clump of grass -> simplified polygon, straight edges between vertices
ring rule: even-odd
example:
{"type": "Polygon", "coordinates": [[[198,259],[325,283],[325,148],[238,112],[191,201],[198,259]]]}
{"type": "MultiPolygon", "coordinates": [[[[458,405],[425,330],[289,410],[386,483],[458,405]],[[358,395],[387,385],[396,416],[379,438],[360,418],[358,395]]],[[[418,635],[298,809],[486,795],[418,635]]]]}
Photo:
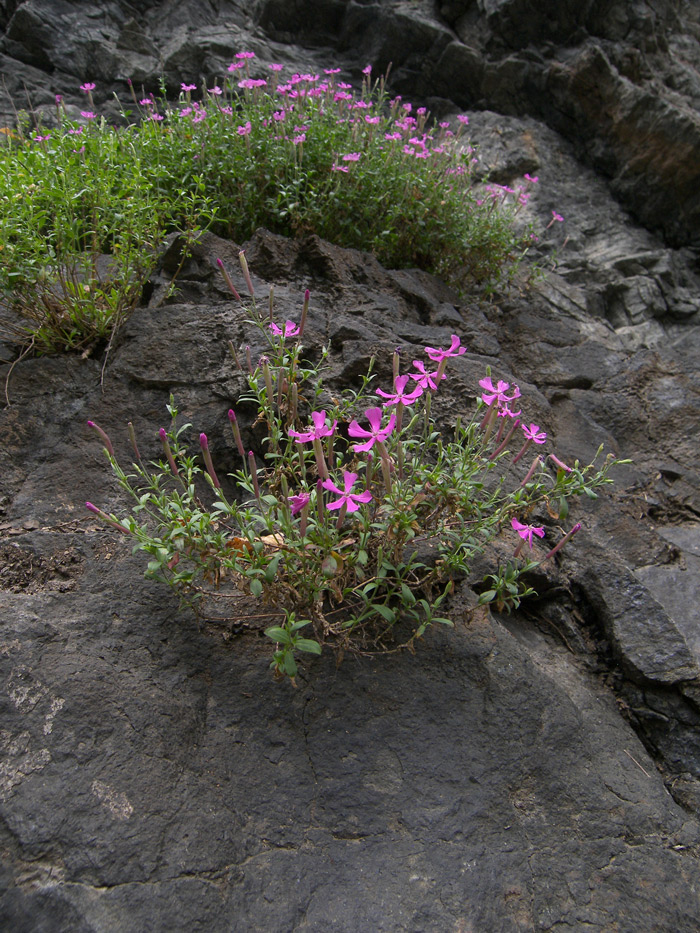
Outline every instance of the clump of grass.
{"type": "Polygon", "coordinates": [[[387,96],[384,80],[372,81],[369,65],[359,94],[337,78],[338,69],[281,78],[281,66],[271,65],[266,78],[250,76],[252,53],[237,54],[222,87],[182,86],[177,104],[169,104],[165,94],[134,100],[135,110],[123,113],[127,126],[113,127],[95,113],[91,83],[80,88],[88,97],[80,121],[70,120],[58,97],[56,127],[49,131],[22,121],[0,149],[0,291],[25,321],[22,331],[40,351],[91,350],[119,326],[137,303],[156,262],[159,245],[170,231],[185,231],[189,245],[205,227],[241,242],[261,226],[284,235],[316,234],[342,246],[371,250],[387,267],[421,267],[462,287],[471,281],[489,289],[508,280],[530,246],[533,235],[514,220],[529,196],[530,178],[517,189],[478,185],[475,178],[476,157],[465,136],[467,117],[433,126],[425,109],[387,96]]]}
{"type": "Polygon", "coordinates": [[[147,166],[139,160],[134,132],[116,132],[100,122],[81,125],[65,122],[54,133],[29,133],[25,125],[0,153],[0,290],[26,323],[26,332],[39,351],[68,350],[88,351],[109,336],[140,299],[142,287],[153,270],[157,248],[164,233],[165,204],[154,188],[147,166]]]}

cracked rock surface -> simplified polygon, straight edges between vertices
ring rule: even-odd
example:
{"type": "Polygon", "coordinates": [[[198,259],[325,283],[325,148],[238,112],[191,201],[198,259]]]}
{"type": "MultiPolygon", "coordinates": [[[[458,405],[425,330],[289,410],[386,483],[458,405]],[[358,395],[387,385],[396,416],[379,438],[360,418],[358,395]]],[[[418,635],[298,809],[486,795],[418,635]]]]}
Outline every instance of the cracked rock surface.
{"type": "MultiPolygon", "coordinates": [[[[97,105],[124,91],[127,76],[156,92],[161,68],[169,84],[218,76],[241,47],[297,71],[339,63],[350,80],[371,60],[377,73],[392,60],[392,89],[447,115],[467,109],[483,178],[506,185],[529,173],[540,177],[526,217],[546,226],[554,209],[566,217],[537,248],[544,263],[556,252],[556,270],[530,288],[486,300],[455,292],[422,272],[385,270],[371,256],[310,238],[295,243],[259,230],[245,246],[259,295],[274,283],[279,320],[297,319],[305,288],[311,289],[308,346],[330,345],[330,386],[352,387],[375,354],[380,378],[389,378],[391,350],[400,344],[408,360],[458,333],[470,351],[454,361],[433,410],[446,424],[470,413],[484,368],[521,386],[529,417],[545,427],[559,457],[588,462],[600,444],[633,464],[618,469],[615,489],[574,508],[585,528],[535,582],[541,597],[508,618],[474,610],[473,578],[462,583],[449,606],[456,630],[429,631],[415,655],[305,660],[297,689],[271,682],[267,641],[252,626],[200,628],[169,591],[142,579],[143,562],[83,509],[86,498],[111,511],[125,507],[86,419],[102,424],[127,462],[126,422],[132,420],[146,457],[159,456],[157,435],[171,391],[185,420],[207,433],[220,475],[236,466],[226,413],[245,387],[228,354],[228,341],[256,345],[216,271],[217,256],[234,269],[237,245],[206,235],[182,271],[177,295],[165,300],[171,256],[111,349],[100,390],[101,359],[26,358],[13,368],[0,428],[0,927],[20,933],[125,933],[133,931],[460,931],[576,930],[695,933],[698,918],[700,805],[700,636],[698,627],[700,367],[697,180],[700,89],[697,9],[683,0],[538,4],[515,0],[341,2],[166,2],[0,0],[0,69],[11,94],[25,93],[48,114],[56,91],[77,108],[79,82],[98,80],[97,105]]],[[[240,423],[247,448],[260,441],[243,409],[240,423]]],[[[8,376],[13,347],[0,344],[0,378],[8,376]]]]}

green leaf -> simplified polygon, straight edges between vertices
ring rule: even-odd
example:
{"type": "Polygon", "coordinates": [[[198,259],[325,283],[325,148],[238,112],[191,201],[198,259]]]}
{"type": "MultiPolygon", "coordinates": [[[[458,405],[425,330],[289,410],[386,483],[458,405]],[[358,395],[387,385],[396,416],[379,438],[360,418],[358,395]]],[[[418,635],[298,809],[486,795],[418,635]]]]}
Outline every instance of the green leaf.
{"type": "Polygon", "coordinates": [[[321,569],[324,576],[331,577],[336,574],[338,567],[337,562],[333,556],[329,555],[322,561],[321,569]]]}
{"type": "Polygon", "coordinates": [[[263,587],[261,581],[256,578],[250,580],[250,589],[251,595],[257,598],[261,596],[263,591],[263,587]]]}
{"type": "Polygon", "coordinates": [[[402,582],[401,585],[401,589],[402,599],[404,603],[410,606],[415,605],[416,601],[416,597],[410,589],[406,584],[402,582]]]}
{"type": "Polygon", "coordinates": [[[495,599],[497,595],[497,591],[493,589],[485,592],[480,595],[478,601],[478,605],[483,605],[489,603],[495,599]]]}
{"type": "Polygon", "coordinates": [[[281,558],[281,553],[277,553],[272,558],[267,565],[264,571],[264,576],[267,582],[273,582],[277,573],[278,565],[281,558]]]}
{"type": "Polygon", "coordinates": [[[278,626],[274,626],[265,630],[265,635],[275,641],[284,644],[291,644],[291,638],[289,634],[285,629],[278,626]]]}
{"type": "Polygon", "coordinates": [[[296,640],[294,647],[297,650],[320,655],[322,650],[320,644],[314,640],[301,638],[296,640]]]}
{"type": "Polygon", "coordinates": [[[387,621],[391,623],[395,623],[396,616],[395,611],[389,607],[383,604],[377,604],[372,606],[372,609],[383,617],[387,621]]]}

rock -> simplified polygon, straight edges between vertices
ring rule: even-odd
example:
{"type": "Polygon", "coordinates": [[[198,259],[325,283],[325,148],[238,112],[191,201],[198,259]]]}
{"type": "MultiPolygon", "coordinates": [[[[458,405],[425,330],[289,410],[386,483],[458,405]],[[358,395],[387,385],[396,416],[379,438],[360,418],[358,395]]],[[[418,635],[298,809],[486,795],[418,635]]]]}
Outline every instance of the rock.
{"type": "Polygon", "coordinates": [[[87,558],[69,617],[50,596],[0,594],[5,618],[15,620],[5,635],[4,782],[2,786],[6,875],[0,917],[14,930],[146,929],[152,922],[179,931],[203,919],[212,932],[229,929],[232,914],[247,930],[286,931],[302,924],[310,930],[457,928],[464,918],[486,929],[526,929],[561,922],[634,930],[650,923],[690,932],[698,906],[691,889],[696,869],[687,847],[697,841],[697,829],[667,794],[642,746],[620,718],[612,698],[559,649],[527,626],[510,631],[484,616],[467,629],[433,634],[415,655],[345,661],[337,670],[331,657],[312,663],[298,689],[271,686],[260,644],[249,636],[229,644],[198,630],[157,586],[138,581],[132,559],[104,553],[116,543],[102,530],[73,535],[87,558]]]}
{"type": "Polygon", "coordinates": [[[591,605],[602,622],[607,635],[620,662],[632,678],[642,683],[676,684],[680,682],[696,680],[700,675],[696,661],[678,627],[646,589],[622,563],[608,555],[605,561],[600,560],[595,569],[585,570],[576,576],[576,582],[580,586],[585,600],[591,605]]]}
{"type": "Polygon", "coordinates": [[[665,609],[683,635],[688,646],[695,656],[696,663],[700,663],[700,608],[697,602],[697,587],[700,576],[700,535],[697,527],[686,527],[659,529],[659,534],[679,547],[681,554],[681,560],[678,564],[641,566],[636,569],[636,575],[665,609]]]}
{"type": "MultiPolygon", "coordinates": [[[[113,344],[100,387],[101,360],[26,358],[14,367],[7,389],[12,405],[0,412],[0,579],[2,712],[0,925],[19,932],[160,929],[246,930],[519,930],[569,928],[694,931],[697,927],[700,686],[698,682],[694,530],[700,510],[696,438],[700,427],[697,171],[700,40],[697,5],[680,1],[532,4],[517,0],[371,3],[170,3],[102,0],[89,9],[73,1],[0,0],[0,63],[11,95],[52,119],[56,92],[75,110],[84,102],[78,84],[96,79],[99,108],[115,93],[126,100],[126,77],[156,92],[162,68],[169,89],[223,75],[236,50],[253,50],[255,75],[277,60],[293,72],[336,65],[355,83],[368,62],[377,75],[393,60],[389,88],[450,119],[467,109],[479,180],[507,184],[539,175],[520,220],[550,228],[532,253],[556,271],[532,287],[521,277],[508,295],[458,294],[420,271],[383,269],[369,253],[339,249],[313,236],[294,243],[261,230],[245,245],[258,296],[274,283],[279,319],[297,319],[306,287],[310,289],[309,353],[330,342],[328,391],[355,386],[375,353],[379,378],[389,380],[394,347],[408,360],[458,333],[470,351],[450,366],[449,391],[437,393],[433,412],[444,425],[470,415],[484,369],[521,386],[528,415],[546,428],[558,456],[588,462],[600,444],[635,463],[617,469],[617,488],[574,507],[585,528],[536,577],[542,598],[504,620],[490,616],[464,581],[448,610],[457,630],[430,630],[414,655],[305,662],[297,690],[270,682],[268,646],[249,623],[236,635],[197,625],[166,590],[141,578],[144,563],[83,511],[86,498],[120,512],[125,501],[85,420],[101,423],[128,464],[127,420],[133,421],[145,458],[160,456],[158,432],[171,391],[185,419],[208,434],[220,476],[238,465],[225,411],[236,404],[247,448],[261,443],[228,342],[260,353],[215,266],[222,257],[243,293],[234,244],[206,235],[184,265],[174,297],[167,294],[181,244],[170,242],[146,298],[113,344]]],[[[10,126],[13,107],[4,99],[0,116],[10,126]]],[[[545,515],[549,539],[562,524],[545,515]]]]}

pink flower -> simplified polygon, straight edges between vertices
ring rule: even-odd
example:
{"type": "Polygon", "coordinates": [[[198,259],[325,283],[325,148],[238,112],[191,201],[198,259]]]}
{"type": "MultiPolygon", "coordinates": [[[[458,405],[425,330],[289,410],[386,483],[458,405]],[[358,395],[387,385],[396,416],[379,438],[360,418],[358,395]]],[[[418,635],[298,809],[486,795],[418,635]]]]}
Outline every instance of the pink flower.
{"type": "MultiPolygon", "coordinates": [[[[437,384],[438,370],[431,372],[426,371],[425,365],[422,361],[414,360],[413,363],[418,372],[409,374],[411,379],[416,380],[417,384],[421,389],[426,390],[437,391],[437,384]]],[[[440,376],[441,380],[447,379],[444,373],[440,376]]]]}
{"type": "Polygon", "coordinates": [[[495,388],[489,376],[479,380],[479,385],[486,390],[481,397],[486,405],[491,405],[497,398],[499,407],[503,404],[514,400],[520,397],[520,391],[517,385],[513,385],[513,392],[510,397],[505,394],[510,387],[509,383],[499,380],[495,388]]]}
{"type": "Polygon", "coordinates": [[[380,389],[376,389],[376,394],[388,400],[383,403],[383,407],[401,404],[406,405],[410,405],[423,394],[424,387],[421,385],[414,387],[412,392],[405,392],[404,390],[409,379],[408,375],[396,376],[395,383],[395,394],[387,393],[380,389]]]}
{"type": "Polygon", "coordinates": [[[95,89],[96,84],[92,82],[84,84],[80,86],[80,90],[86,93],[88,93],[95,89]]]}
{"type": "Polygon", "coordinates": [[[164,119],[162,115],[157,113],[153,113],[149,115],[149,119],[156,122],[161,121],[164,119]]]}
{"type": "Polygon", "coordinates": [[[361,158],[361,153],[357,152],[353,153],[349,153],[342,156],[342,161],[352,162],[356,162],[361,158]]]}
{"type": "Polygon", "coordinates": [[[544,444],[546,440],[547,436],[546,432],[540,430],[539,426],[533,423],[532,422],[528,428],[523,424],[521,426],[526,439],[535,443],[536,444],[544,444]]]}
{"type": "Polygon", "coordinates": [[[283,69],[284,65],[277,63],[270,63],[268,68],[274,72],[279,72],[283,69]]]}
{"type": "Polygon", "coordinates": [[[563,222],[564,218],[559,214],[556,211],[552,210],[553,223],[554,222],[563,222]]]}
{"type": "Polygon", "coordinates": [[[238,61],[240,62],[235,62],[230,64],[227,68],[228,72],[233,72],[237,70],[241,69],[245,67],[245,63],[242,61],[238,61]]]}
{"type": "Polygon", "coordinates": [[[379,124],[381,119],[379,116],[373,116],[365,115],[365,119],[366,123],[374,125],[379,124]]]}
{"type": "Polygon", "coordinates": [[[255,57],[255,53],[248,51],[242,51],[236,54],[236,59],[251,59],[255,57]]]}
{"type": "Polygon", "coordinates": [[[543,527],[525,524],[514,518],[511,522],[512,528],[517,531],[521,538],[528,541],[531,550],[533,545],[532,539],[534,534],[541,538],[545,537],[545,531],[543,527]]]}
{"type": "Polygon", "coordinates": [[[223,93],[221,88],[217,85],[207,91],[214,96],[219,96],[223,93]]]}
{"type": "Polygon", "coordinates": [[[140,99],[139,104],[140,106],[149,107],[153,106],[153,101],[149,98],[145,98],[141,100],[140,99]]]}
{"type": "Polygon", "coordinates": [[[372,68],[371,64],[368,64],[362,69],[362,73],[367,76],[368,76],[372,73],[372,68]]]}
{"type": "Polygon", "coordinates": [[[256,79],[246,78],[239,82],[238,83],[238,87],[245,89],[253,89],[267,86],[266,80],[262,79],[256,79]]]}
{"type": "Polygon", "coordinates": [[[351,490],[358,478],[358,474],[350,472],[343,473],[344,490],[340,490],[330,479],[326,479],[322,484],[323,488],[335,493],[341,497],[327,504],[327,509],[332,510],[339,509],[345,506],[347,511],[351,513],[357,511],[360,507],[360,503],[368,503],[373,498],[369,490],[365,490],[361,493],[357,494],[352,493],[351,490]]]}
{"type": "Polygon", "coordinates": [[[338,165],[334,163],[331,168],[331,171],[341,172],[348,173],[349,171],[348,167],[344,166],[338,166],[338,165]]]}
{"type": "Polygon", "coordinates": [[[456,335],[452,335],[450,347],[446,350],[442,348],[425,347],[425,351],[429,358],[435,362],[439,363],[448,357],[459,356],[466,353],[467,348],[461,346],[460,338],[456,335]]]}
{"type": "Polygon", "coordinates": [[[96,114],[94,112],[90,111],[81,111],[81,116],[85,118],[86,119],[91,120],[96,118],[96,114]]]}
{"type": "Polygon", "coordinates": [[[328,75],[332,75],[340,73],[341,69],[339,68],[334,68],[330,69],[324,69],[324,73],[328,75]]]}
{"type": "Polygon", "coordinates": [[[525,438],[525,443],[519,452],[515,457],[513,461],[514,464],[520,460],[533,442],[540,445],[545,443],[547,436],[546,432],[540,430],[538,425],[531,423],[528,429],[525,425],[521,425],[525,438]]]}
{"type": "Polygon", "coordinates": [[[181,86],[181,90],[184,92],[190,92],[197,89],[195,88],[198,87],[194,84],[188,84],[182,83],[181,86]]]}
{"type": "Polygon", "coordinates": [[[305,492],[287,497],[291,505],[291,513],[293,517],[300,512],[310,501],[310,493],[305,492]]]}
{"type": "Polygon", "coordinates": [[[303,144],[306,140],[306,135],[303,133],[293,137],[293,143],[294,145],[298,145],[303,144]]]}
{"type": "Polygon", "coordinates": [[[335,431],[337,424],[336,419],[330,427],[326,425],[326,410],[318,412],[312,412],[311,415],[314,425],[313,429],[307,432],[297,432],[289,429],[287,433],[299,443],[312,442],[321,438],[331,436],[335,431]]]}
{"type": "Polygon", "coordinates": [[[285,338],[297,336],[300,332],[299,327],[289,320],[287,320],[284,325],[284,329],[280,328],[276,323],[272,322],[269,324],[269,328],[275,336],[281,336],[285,338]]]}
{"type": "Polygon", "coordinates": [[[530,174],[526,173],[525,172],[524,177],[529,183],[534,184],[538,183],[538,179],[539,180],[537,176],[531,176],[530,174]]]}
{"type": "Polygon", "coordinates": [[[361,427],[357,421],[353,419],[348,428],[348,433],[351,437],[358,438],[367,438],[365,443],[353,445],[354,450],[360,452],[365,452],[370,450],[374,446],[375,442],[379,442],[383,443],[393,430],[396,423],[396,415],[393,411],[386,427],[381,429],[382,409],[378,407],[366,410],[365,413],[370,425],[369,431],[361,427]]]}
{"type": "Polygon", "coordinates": [[[467,115],[463,114],[458,114],[457,119],[461,124],[465,126],[469,124],[469,119],[467,115]]]}
{"type": "Polygon", "coordinates": [[[249,120],[244,125],[238,126],[237,131],[238,135],[245,136],[249,135],[251,132],[251,124],[249,120]]]}

